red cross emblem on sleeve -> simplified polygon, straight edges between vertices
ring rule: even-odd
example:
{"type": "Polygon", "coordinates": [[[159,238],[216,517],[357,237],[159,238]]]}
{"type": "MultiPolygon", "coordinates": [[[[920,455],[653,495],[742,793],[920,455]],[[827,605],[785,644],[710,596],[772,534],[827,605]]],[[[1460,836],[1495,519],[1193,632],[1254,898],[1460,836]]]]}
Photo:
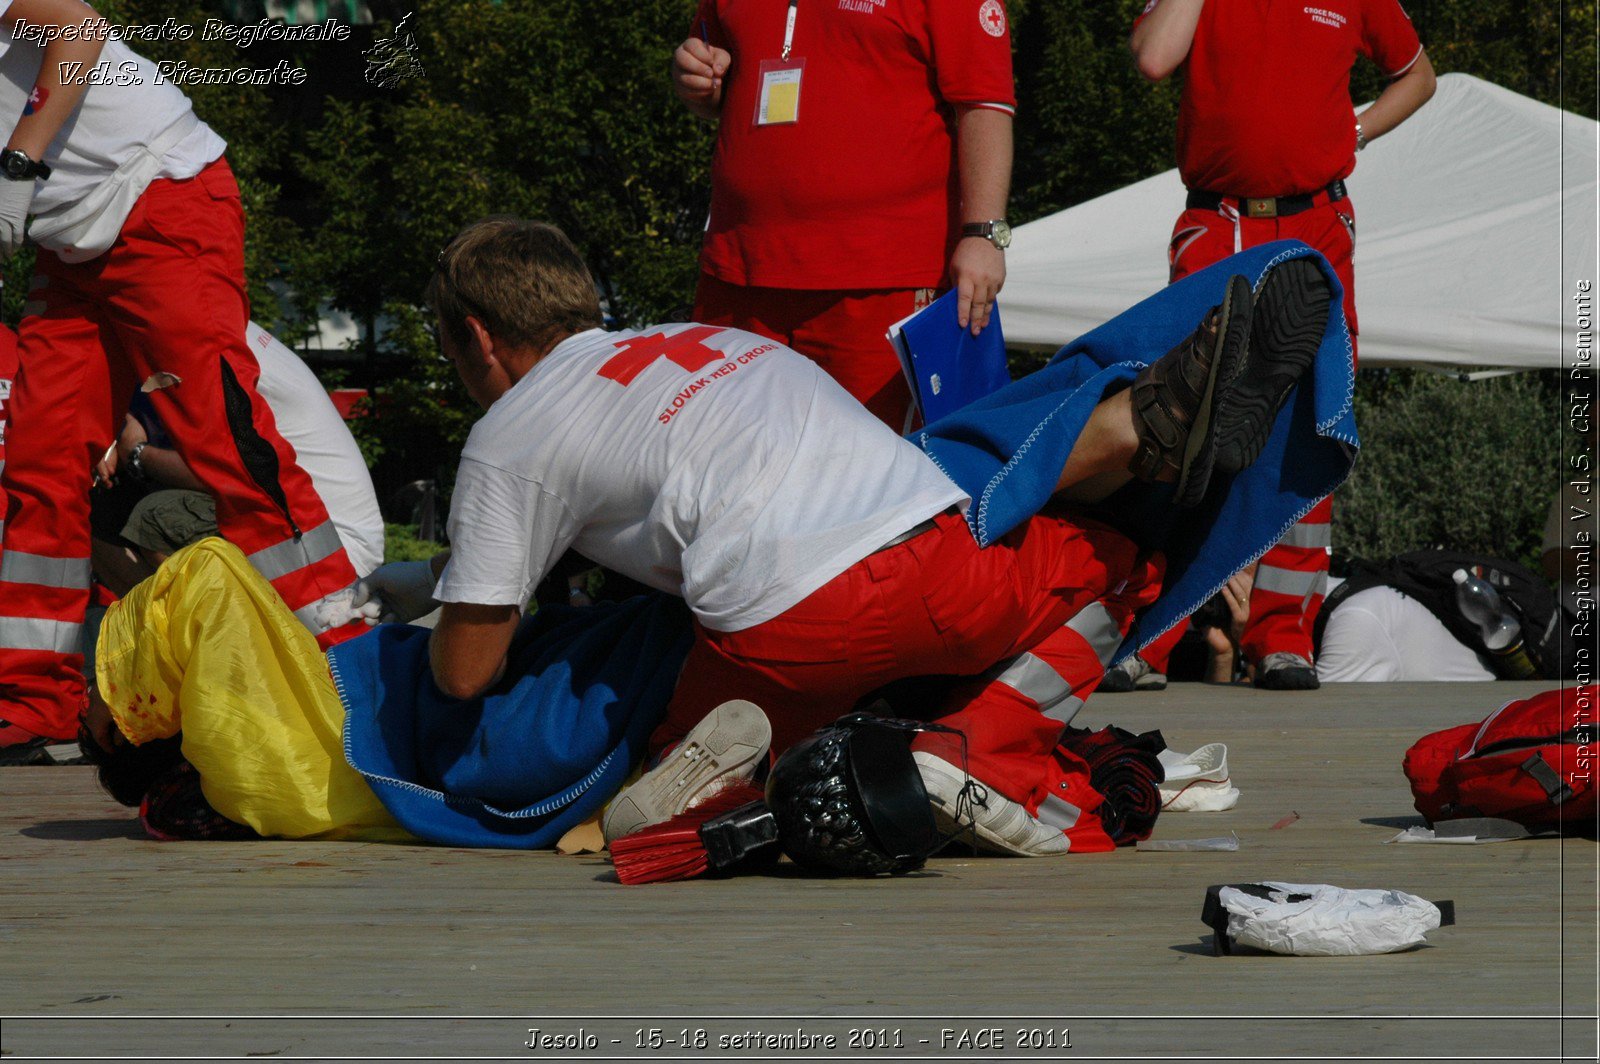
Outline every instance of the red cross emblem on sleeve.
{"type": "Polygon", "coordinates": [[[999,0],[985,0],[979,11],[979,21],[985,32],[994,37],[1002,37],[1006,31],[1006,17],[1003,5],[999,0]]]}

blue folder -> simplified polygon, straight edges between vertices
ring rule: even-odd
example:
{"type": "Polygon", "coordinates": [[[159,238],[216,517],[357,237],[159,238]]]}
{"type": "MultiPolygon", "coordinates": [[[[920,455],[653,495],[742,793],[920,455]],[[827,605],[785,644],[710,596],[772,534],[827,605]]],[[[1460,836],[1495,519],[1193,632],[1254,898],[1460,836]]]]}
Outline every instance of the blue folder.
{"type": "Polygon", "coordinates": [[[913,398],[926,423],[931,423],[999,390],[1010,382],[998,302],[992,309],[989,323],[977,337],[957,323],[958,293],[954,288],[928,306],[895,326],[890,333],[911,383],[913,398]]]}

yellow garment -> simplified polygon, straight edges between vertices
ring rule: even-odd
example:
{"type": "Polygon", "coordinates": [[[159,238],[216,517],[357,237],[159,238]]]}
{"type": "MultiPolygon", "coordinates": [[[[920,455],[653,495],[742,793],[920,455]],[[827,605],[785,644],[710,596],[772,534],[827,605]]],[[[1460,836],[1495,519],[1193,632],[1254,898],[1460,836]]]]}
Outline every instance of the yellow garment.
{"type": "Polygon", "coordinates": [[[324,657],[313,638],[236,547],[218,538],[207,538],[178,552],[107,612],[101,629],[96,664],[99,689],[122,733],[135,744],[183,732],[182,752],[198,771],[206,799],[221,814],[264,835],[295,838],[324,835],[392,839],[405,836],[358,773],[343,759],[343,712],[324,657]]]}

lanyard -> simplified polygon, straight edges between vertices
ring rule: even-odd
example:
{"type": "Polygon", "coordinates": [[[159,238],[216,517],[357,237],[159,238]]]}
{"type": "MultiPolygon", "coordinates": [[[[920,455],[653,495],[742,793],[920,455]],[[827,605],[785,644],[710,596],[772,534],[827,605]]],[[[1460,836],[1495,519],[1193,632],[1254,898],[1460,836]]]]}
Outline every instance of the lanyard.
{"type": "Polygon", "coordinates": [[[784,41],[781,56],[781,60],[788,60],[792,49],[793,39],[797,16],[798,0],[789,0],[787,15],[784,41]]]}

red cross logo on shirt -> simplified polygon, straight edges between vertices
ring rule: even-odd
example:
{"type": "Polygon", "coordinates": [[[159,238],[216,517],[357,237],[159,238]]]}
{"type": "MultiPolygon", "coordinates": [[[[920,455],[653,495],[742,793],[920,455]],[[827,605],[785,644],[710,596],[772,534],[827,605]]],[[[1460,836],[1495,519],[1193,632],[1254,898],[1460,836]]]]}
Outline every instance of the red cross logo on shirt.
{"type": "Polygon", "coordinates": [[[664,357],[690,372],[695,372],[714,362],[726,358],[724,353],[705,346],[703,341],[724,330],[715,327],[698,326],[670,335],[655,333],[631,338],[613,345],[620,352],[604,363],[596,373],[626,386],[648,367],[664,357]]]}

